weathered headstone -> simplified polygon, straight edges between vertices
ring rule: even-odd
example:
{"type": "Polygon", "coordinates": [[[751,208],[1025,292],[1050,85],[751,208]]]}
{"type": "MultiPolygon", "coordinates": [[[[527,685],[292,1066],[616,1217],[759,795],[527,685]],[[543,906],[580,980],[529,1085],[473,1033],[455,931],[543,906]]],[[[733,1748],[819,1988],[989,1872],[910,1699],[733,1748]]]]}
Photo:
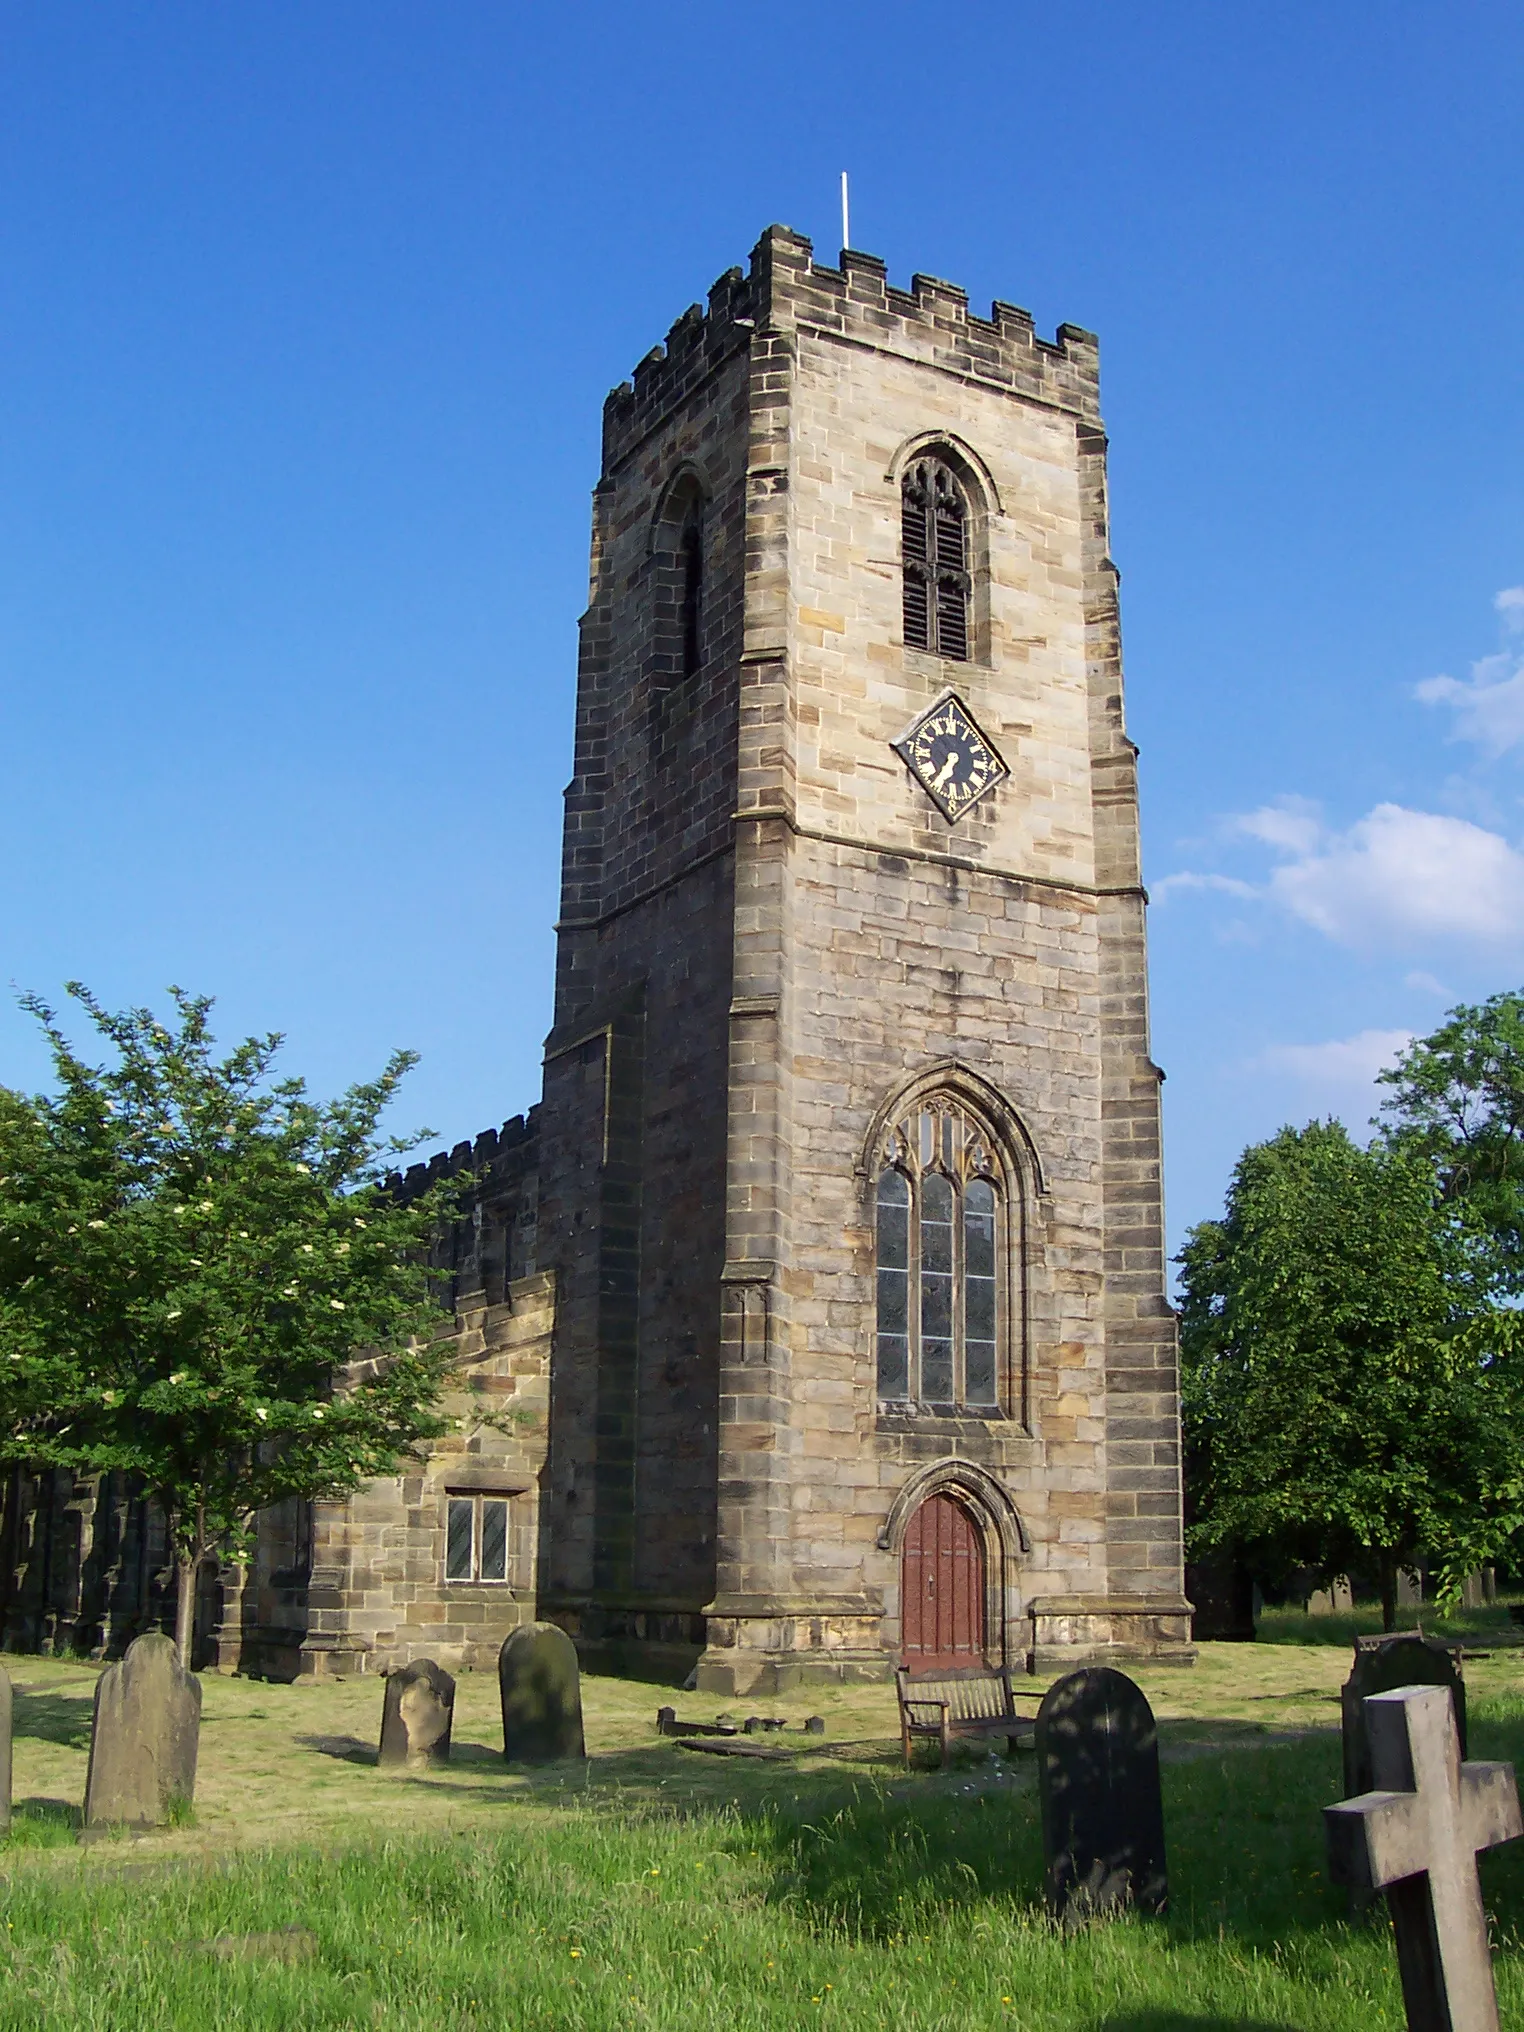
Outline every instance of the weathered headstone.
{"type": "Polygon", "coordinates": [[[1385,1890],[1392,1918],[1409,2032],[1499,2032],[1486,1920],[1476,1868],[1476,1852],[1524,1834],[1513,1769],[1508,1764],[1463,1762],[1454,1706],[1444,1685],[1398,1688],[1366,1698],[1363,1712],[1376,1789],[1323,1810],[1331,1877],[1359,1891],[1385,1890]]]}
{"type": "Polygon", "coordinates": [[[1048,1906],[1068,1926],[1131,1904],[1147,1913],[1163,1913],[1167,1903],[1167,1880],[1156,1724],[1142,1689],[1124,1675],[1110,1668],[1083,1668],[1064,1677],[1047,1690],[1037,1714],[1035,1731],[1048,1906]]]}
{"type": "Polygon", "coordinates": [[[574,1644],[565,1631],[550,1623],[531,1623],[512,1632],[501,1647],[498,1664],[505,1753],[507,1761],[538,1763],[585,1756],[578,1662],[574,1644]]]}
{"type": "Polygon", "coordinates": [[[1461,1757],[1467,1753],[1466,1699],[1463,1678],[1449,1649],[1420,1635],[1404,1635],[1373,1645],[1368,1643],[1357,1648],[1352,1670],[1341,1691],[1344,1789],[1350,1797],[1372,1790],[1374,1783],[1363,1702],[1374,1695],[1414,1685],[1442,1685],[1450,1689],[1455,1708],[1461,1757]]]}
{"type": "Polygon", "coordinates": [[[120,1662],[104,1668],[97,1683],[85,1801],[85,1825],[118,1824],[153,1826],[166,1823],[176,1802],[190,1803],[194,1796],[202,1689],[182,1664],[174,1640],[156,1631],[136,1638],[120,1662]]]}
{"type": "Polygon", "coordinates": [[[9,1676],[0,1668],[0,1834],[8,1832],[11,1824],[12,1808],[13,1692],[9,1676]]]}
{"type": "Polygon", "coordinates": [[[1334,1578],[1328,1587],[1314,1590],[1309,1597],[1307,1604],[1307,1613],[1317,1616],[1328,1616],[1350,1612],[1354,1608],[1352,1587],[1348,1577],[1340,1575],[1334,1578]]]}
{"type": "Polygon", "coordinates": [[[421,1769],[449,1761],[455,1690],[455,1679],[431,1660],[418,1660],[389,1673],[386,1681],[378,1759],[379,1767],[421,1769]]]}

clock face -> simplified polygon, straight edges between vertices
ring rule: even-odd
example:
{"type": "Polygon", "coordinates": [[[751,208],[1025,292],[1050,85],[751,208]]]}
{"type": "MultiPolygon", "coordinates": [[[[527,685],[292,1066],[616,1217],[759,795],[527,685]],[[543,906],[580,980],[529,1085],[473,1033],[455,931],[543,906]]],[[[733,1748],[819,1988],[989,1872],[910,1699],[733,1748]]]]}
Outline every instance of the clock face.
{"type": "Polygon", "coordinates": [[[1003,761],[979,731],[966,708],[955,694],[947,694],[921,715],[902,738],[892,744],[912,774],[949,823],[954,823],[986,792],[1009,773],[1003,761]]]}

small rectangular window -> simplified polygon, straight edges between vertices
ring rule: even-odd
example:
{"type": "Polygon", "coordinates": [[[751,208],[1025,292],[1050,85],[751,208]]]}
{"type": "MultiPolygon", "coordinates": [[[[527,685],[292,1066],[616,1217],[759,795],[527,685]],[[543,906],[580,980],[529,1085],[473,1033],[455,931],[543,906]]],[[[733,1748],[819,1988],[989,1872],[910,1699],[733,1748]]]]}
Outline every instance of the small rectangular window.
{"type": "Polygon", "coordinates": [[[446,1580],[468,1581],[472,1578],[474,1505],[470,1498],[450,1498],[448,1505],[446,1580]]]}
{"type": "Polygon", "coordinates": [[[481,1504],[480,1576],[483,1581],[503,1581],[507,1578],[508,1502],[504,1499],[484,1499],[481,1504]]]}
{"type": "Polygon", "coordinates": [[[509,1580],[510,1498],[504,1495],[452,1493],[447,1500],[445,1572],[446,1582],[476,1582],[501,1584],[509,1580]]]}

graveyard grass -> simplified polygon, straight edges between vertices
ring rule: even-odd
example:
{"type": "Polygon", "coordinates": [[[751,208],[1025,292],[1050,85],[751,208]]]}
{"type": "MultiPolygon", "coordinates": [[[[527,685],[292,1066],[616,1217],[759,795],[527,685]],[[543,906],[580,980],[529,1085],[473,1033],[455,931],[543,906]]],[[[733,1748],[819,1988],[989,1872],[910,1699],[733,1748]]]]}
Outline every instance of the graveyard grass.
{"type": "MultiPolygon", "coordinates": [[[[1166,1920],[1113,1922],[1064,1938],[1042,1916],[1040,1838],[1032,1761],[969,1756],[948,1772],[900,1769],[892,1688],[815,1691],[740,1704],[737,1712],[827,1717],[825,1750],[757,1764],[697,1754],[654,1735],[655,1706],[709,1718],[715,1700],[599,1676],[583,1681],[589,1763],[534,1771],[502,1765],[494,1673],[460,1675],[449,1769],[395,1776],[374,1767],[383,1689],[377,1680],[292,1688],[205,1675],[201,1768],[191,1821],[147,1838],[78,1842],[94,1669],[77,1661],[7,1658],[17,1688],[16,1823],[0,1854],[0,2027],[663,2027],[1084,2028],[1084,2032],[1365,2032],[1403,2024],[1394,1960],[1383,1916],[1354,1922],[1324,1873],[1319,1808],[1340,1795],[1337,1689],[1347,1670],[1349,1619],[1269,1618],[1255,1646],[1207,1645],[1195,1671],[1137,1670],[1160,1718],[1172,1905],[1166,1920]]],[[[1492,1656],[1467,1663],[1473,1755],[1524,1761],[1524,1657],[1498,1609],[1468,1618],[1467,1642],[1498,1641],[1492,1656]]],[[[1524,2023],[1524,1842],[1483,1860],[1504,2025],[1524,2023]]]]}

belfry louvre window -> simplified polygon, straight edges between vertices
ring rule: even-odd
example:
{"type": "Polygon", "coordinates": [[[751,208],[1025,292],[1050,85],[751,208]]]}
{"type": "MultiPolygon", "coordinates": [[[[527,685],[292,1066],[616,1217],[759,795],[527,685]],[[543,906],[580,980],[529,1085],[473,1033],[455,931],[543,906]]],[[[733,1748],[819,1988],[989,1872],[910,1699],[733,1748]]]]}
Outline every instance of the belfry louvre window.
{"type": "Polygon", "coordinates": [[[507,1496],[461,1493],[447,1496],[445,1575],[446,1582],[505,1583],[509,1577],[509,1539],[510,1501],[507,1496]]]}
{"type": "Polygon", "coordinates": [[[1002,1266],[1008,1248],[1005,1209],[989,1138],[967,1114],[951,1105],[923,1107],[896,1126],[888,1139],[876,1189],[877,1293],[877,1395],[885,1403],[990,1415],[1001,1409],[1002,1266]]]}
{"type": "Polygon", "coordinates": [[[909,466],[902,481],[903,622],[905,646],[933,652],[951,660],[966,661],[969,657],[969,625],[968,516],[966,499],[950,468],[936,459],[921,459],[909,466]]]}

